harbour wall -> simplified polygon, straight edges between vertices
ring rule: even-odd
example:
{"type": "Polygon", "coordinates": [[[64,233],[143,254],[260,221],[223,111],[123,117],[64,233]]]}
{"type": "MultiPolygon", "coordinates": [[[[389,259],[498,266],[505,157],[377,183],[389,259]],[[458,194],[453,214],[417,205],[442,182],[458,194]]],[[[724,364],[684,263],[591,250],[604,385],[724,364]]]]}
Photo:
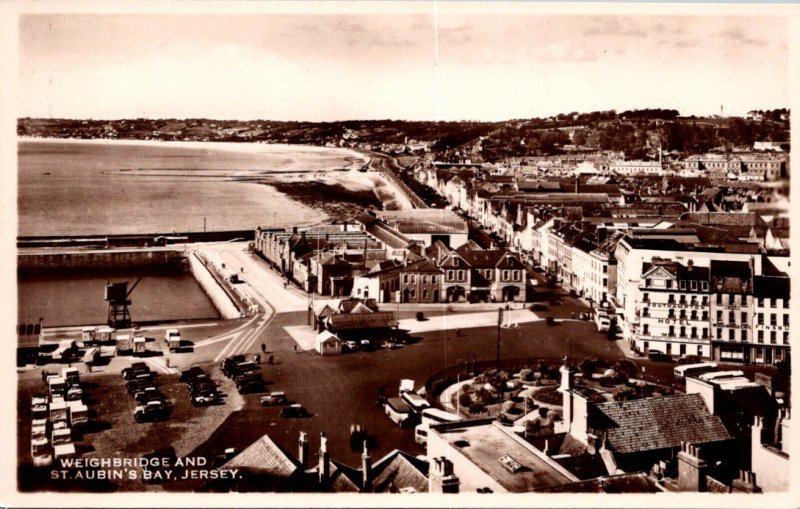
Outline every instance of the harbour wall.
{"type": "Polygon", "coordinates": [[[194,251],[188,257],[191,270],[195,278],[208,296],[222,317],[226,319],[234,319],[243,316],[233,300],[213,276],[207,266],[200,259],[194,251]]]}
{"type": "Polygon", "coordinates": [[[18,252],[17,261],[18,272],[40,272],[52,270],[79,269],[106,269],[122,267],[133,268],[141,268],[163,266],[180,266],[186,258],[185,252],[173,249],[124,249],[120,250],[91,250],[85,251],[63,250],[55,250],[31,252],[18,252]]]}

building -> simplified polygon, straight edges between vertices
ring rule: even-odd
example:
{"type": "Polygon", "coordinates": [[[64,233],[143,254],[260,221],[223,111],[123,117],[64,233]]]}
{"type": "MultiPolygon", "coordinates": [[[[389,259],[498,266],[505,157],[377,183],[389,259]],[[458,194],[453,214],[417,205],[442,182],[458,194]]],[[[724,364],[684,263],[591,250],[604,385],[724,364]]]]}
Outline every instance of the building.
{"type": "Polygon", "coordinates": [[[662,164],[658,161],[652,161],[634,160],[624,161],[618,160],[610,163],[609,167],[609,171],[614,174],[627,176],[648,175],[663,175],[663,169],[662,164]]]}
{"type": "Polygon", "coordinates": [[[442,283],[443,270],[435,266],[430,260],[424,258],[415,262],[409,263],[398,268],[399,274],[399,280],[400,302],[409,303],[440,303],[442,283]]]}
{"type": "Polygon", "coordinates": [[[413,241],[420,241],[427,247],[437,240],[441,240],[446,246],[460,246],[468,241],[468,227],[466,221],[456,214],[450,211],[442,209],[413,209],[398,211],[377,211],[377,217],[390,227],[396,230],[405,237],[413,241]]]}

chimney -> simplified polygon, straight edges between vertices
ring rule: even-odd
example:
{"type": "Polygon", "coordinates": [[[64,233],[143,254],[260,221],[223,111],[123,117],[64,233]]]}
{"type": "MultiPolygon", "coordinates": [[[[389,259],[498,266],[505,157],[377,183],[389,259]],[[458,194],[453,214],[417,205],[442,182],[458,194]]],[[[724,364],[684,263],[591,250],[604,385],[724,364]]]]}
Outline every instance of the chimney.
{"type": "Polygon", "coordinates": [[[739,478],[734,480],[732,483],[732,493],[761,493],[762,489],[756,485],[756,474],[750,471],[741,469],[740,471],[739,478]]]}
{"type": "Polygon", "coordinates": [[[578,173],[575,178],[575,194],[581,193],[580,192],[580,176],[578,173]]]}
{"type": "Polygon", "coordinates": [[[301,231],[300,234],[301,240],[305,241],[306,239],[306,231],[301,231]]]}
{"type": "Polygon", "coordinates": [[[297,234],[298,229],[297,226],[293,226],[292,228],[292,232],[293,234],[297,234]]]}
{"type": "Polygon", "coordinates": [[[432,459],[430,464],[429,479],[429,493],[443,493],[454,494],[459,492],[460,479],[453,473],[453,465],[451,461],[443,457],[437,457],[432,459]]]}
{"type": "Polygon", "coordinates": [[[319,483],[323,484],[327,482],[330,476],[330,457],[327,448],[327,438],[325,433],[321,431],[320,438],[319,461],[318,467],[319,483]]]}
{"type": "Polygon", "coordinates": [[[706,475],[707,465],[705,461],[700,458],[700,448],[684,441],[681,441],[681,451],[677,454],[678,464],[678,490],[684,492],[706,492],[706,475]]]}
{"type": "Polygon", "coordinates": [[[687,270],[689,273],[693,272],[693,260],[689,259],[687,263],[687,270]]]}
{"type": "Polygon", "coordinates": [[[308,464],[309,444],[307,434],[306,432],[301,431],[299,441],[298,443],[299,447],[298,458],[301,465],[304,470],[308,469],[308,464]]]}
{"type": "Polygon", "coordinates": [[[363,452],[361,457],[362,463],[362,491],[370,491],[371,487],[372,477],[372,460],[369,454],[368,445],[367,440],[363,440],[363,452]]]}

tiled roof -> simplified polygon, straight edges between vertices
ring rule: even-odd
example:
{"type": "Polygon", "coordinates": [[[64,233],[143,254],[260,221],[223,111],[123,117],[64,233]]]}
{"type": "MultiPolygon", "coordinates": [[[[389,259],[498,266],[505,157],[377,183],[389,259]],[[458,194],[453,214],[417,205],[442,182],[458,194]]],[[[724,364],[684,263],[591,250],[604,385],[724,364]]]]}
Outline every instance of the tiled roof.
{"type": "Polygon", "coordinates": [[[252,474],[283,478],[288,478],[298,471],[299,465],[294,458],[285,453],[282,449],[265,434],[259,439],[220,467],[222,469],[239,469],[252,474]]]}
{"type": "Polygon", "coordinates": [[[372,492],[379,493],[396,492],[403,488],[413,488],[417,493],[428,492],[428,463],[401,451],[394,450],[373,465],[373,471],[372,492]]]}
{"type": "Polygon", "coordinates": [[[597,431],[604,431],[609,445],[615,452],[623,454],[678,447],[683,441],[694,444],[722,441],[732,439],[719,417],[710,414],[700,393],[679,395],[605,403],[593,406],[597,414],[591,416],[592,427],[597,431]]]}
{"type": "Polygon", "coordinates": [[[397,322],[394,313],[390,312],[376,312],[369,314],[336,314],[329,317],[330,326],[333,331],[397,327],[397,322]]]}

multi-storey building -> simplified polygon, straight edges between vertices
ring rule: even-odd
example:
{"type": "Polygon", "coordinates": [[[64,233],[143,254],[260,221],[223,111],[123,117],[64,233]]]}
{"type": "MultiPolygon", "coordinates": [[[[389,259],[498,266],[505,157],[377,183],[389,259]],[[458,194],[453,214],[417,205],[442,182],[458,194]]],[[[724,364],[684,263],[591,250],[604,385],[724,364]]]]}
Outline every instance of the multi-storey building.
{"type": "Polygon", "coordinates": [[[752,305],[754,318],[752,328],[755,337],[751,357],[752,362],[769,364],[780,361],[788,361],[790,349],[790,334],[789,330],[790,314],[790,278],[783,276],[755,276],[753,283],[752,305]]]}
{"type": "Polygon", "coordinates": [[[752,315],[752,289],[753,275],[750,263],[712,260],[710,265],[711,289],[711,304],[712,350],[710,355],[712,359],[730,362],[739,362],[750,363],[753,338],[751,327],[752,315]]]}
{"type": "Polygon", "coordinates": [[[637,350],[644,352],[654,349],[670,355],[688,355],[709,356],[709,267],[695,267],[691,259],[685,266],[672,260],[664,259],[653,259],[652,263],[644,262],[642,268],[642,279],[639,286],[641,297],[638,307],[640,329],[634,343],[637,350]]]}

